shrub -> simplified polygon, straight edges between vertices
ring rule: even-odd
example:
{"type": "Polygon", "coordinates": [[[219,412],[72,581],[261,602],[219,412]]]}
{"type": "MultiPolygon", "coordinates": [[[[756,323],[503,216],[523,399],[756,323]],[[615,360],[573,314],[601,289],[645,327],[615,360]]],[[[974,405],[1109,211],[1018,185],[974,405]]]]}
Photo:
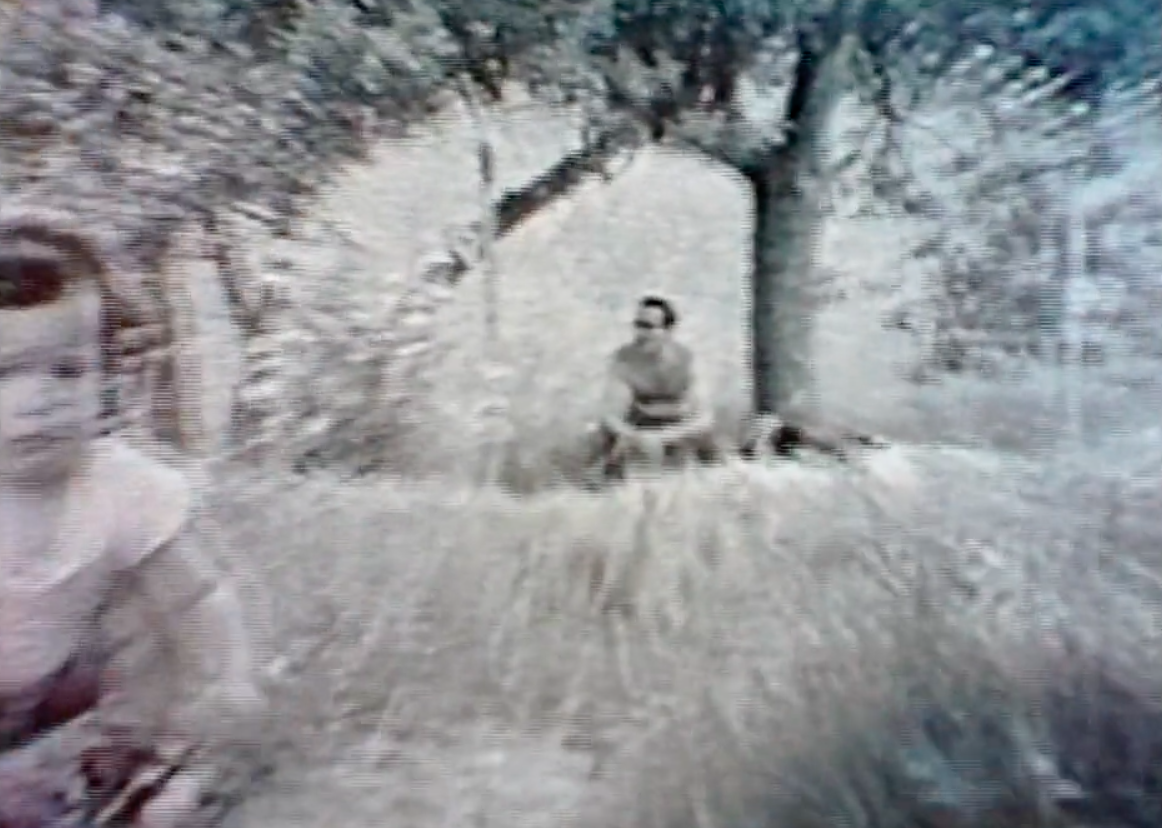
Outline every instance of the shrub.
{"type": "Polygon", "coordinates": [[[934,378],[945,372],[995,373],[1021,359],[1095,359],[1113,335],[1129,333],[1129,325],[1108,303],[1127,310],[1126,292],[1142,285],[1147,268],[1113,262],[1112,239],[1147,227],[1130,206],[1157,199],[1137,191],[1138,142],[1125,125],[1153,110],[1154,105],[1137,93],[1098,112],[1076,102],[1068,108],[1049,93],[1064,81],[1050,81],[1043,69],[1007,73],[984,60],[957,67],[957,83],[948,85],[906,130],[912,174],[903,175],[885,166],[875,172],[903,187],[905,207],[919,219],[920,239],[911,252],[918,284],[890,317],[890,324],[915,333],[921,352],[917,377],[934,378]]]}

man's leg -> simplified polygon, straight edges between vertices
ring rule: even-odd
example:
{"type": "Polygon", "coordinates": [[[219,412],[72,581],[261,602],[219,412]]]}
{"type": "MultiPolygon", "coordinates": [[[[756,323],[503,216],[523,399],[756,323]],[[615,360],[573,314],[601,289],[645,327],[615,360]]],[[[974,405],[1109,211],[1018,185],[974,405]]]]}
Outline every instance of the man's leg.
{"type": "Polygon", "coordinates": [[[712,424],[708,424],[705,428],[672,445],[667,447],[667,456],[679,465],[688,465],[692,460],[704,465],[716,464],[722,461],[724,453],[718,437],[715,433],[712,424]]]}
{"type": "MultiPolygon", "coordinates": [[[[627,450],[622,451],[622,463],[625,469],[637,474],[650,474],[662,471],[670,464],[672,455],[670,446],[657,441],[647,439],[636,443],[627,450]]],[[[649,434],[651,427],[645,427],[640,429],[644,437],[649,434]]]]}
{"type": "Polygon", "coordinates": [[[722,463],[726,455],[718,435],[710,429],[696,437],[694,444],[694,450],[695,456],[699,463],[705,465],[714,465],[722,463]]]}
{"type": "Polygon", "coordinates": [[[590,428],[584,449],[583,472],[587,483],[601,483],[609,479],[618,479],[622,470],[622,459],[618,444],[618,438],[599,422],[590,428]]]}

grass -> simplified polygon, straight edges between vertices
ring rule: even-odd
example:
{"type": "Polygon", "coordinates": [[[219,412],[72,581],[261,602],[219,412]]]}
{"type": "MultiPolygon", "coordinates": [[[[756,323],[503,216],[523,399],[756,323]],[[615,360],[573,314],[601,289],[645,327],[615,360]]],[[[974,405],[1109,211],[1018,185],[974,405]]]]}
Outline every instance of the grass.
{"type": "MultiPolygon", "coordinates": [[[[388,812],[406,824],[492,819],[554,825],[554,811],[518,791],[544,785],[578,806],[570,818],[587,825],[921,826],[955,813],[952,825],[1047,825],[1060,816],[1042,797],[1041,754],[1105,802],[1103,814],[1134,825],[1125,808],[1151,806],[1153,793],[1118,789],[1119,780],[1151,778],[1154,746],[1120,767],[1106,765],[1119,726],[1150,731],[1159,679],[1149,664],[1157,636],[1156,438],[1146,431],[1151,385],[1114,394],[1131,362],[1107,367],[1076,386],[1101,439],[1091,445],[1065,429],[1057,391],[1063,375],[1047,368],[1006,384],[969,380],[916,389],[898,376],[912,346],[877,325],[880,300],[854,286],[895,274],[908,225],[896,220],[837,220],[828,228],[826,260],[857,297],[823,311],[819,349],[825,400],[851,424],[885,433],[900,444],[854,468],[806,464],[737,465],[645,480],[595,495],[556,485],[574,469],[576,438],[592,415],[601,356],[624,335],[625,313],[641,290],[660,286],[687,310],[681,334],[697,345],[708,395],[728,430],[743,410],[742,338],[745,217],[739,184],[690,157],[650,151],[613,184],[591,186],[502,245],[502,366],[487,370],[478,279],[426,312],[431,347],[422,408],[392,474],[355,480],[321,471],[302,480],[238,467],[222,468],[211,498],[230,540],[251,557],[267,588],[285,768],[326,766],[345,779],[261,794],[238,817],[244,825],[287,824],[293,801],[314,803],[316,819],[373,825],[388,812]],[[500,765],[505,783],[486,784],[455,757],[487,754],[495,743],[511,758],[533,744],[543,763],[500,765]],[[405,781],[420,756],[466,782],[425,795],[405,781]],[[1120,684],[1121,712],[1103,698],[1102,685],[1120,684]],[[580,769],[549,758],[580,753],[580,769]],[[494,742],[473,742],[485,722],[494,742]]],[[[455,176],[433,176],[436,160],[470,169],[470,136],[447,123],[435,139],[407,146],[336,191],[320,210],[367,243],[367,260],[398,273],[402,227],[441,224],[472,196],[455,176]]],[[[553,119],[528,113],[502,121],[510,166],[553,119]]],[[[337,266],[303,248],[299,277],[322,279],[337,266]]],[[[389,279],[368,276],[369,296],[389,279]]]]}
{"type": "MultiPolygon", "coordinates": [[[[931,796],[950,797],[955,810],[999,780],[1028,820],[1039,788],[1030,775],[1030,755],[1050,755],[1075,780],[1106,786],[1117,807],[1149,805],[1150,797],[1119,794],[1105,766],[1119,726],[1148,734],[1159,677],[1151,667],[1159,619],[1156,533],[1141,547],[1142,514],[1101,528],[1076,511],[1082,502],[1101,515],[1109,507],[1093,497],[1094,473],[1060,486],[1041,479],[1047,466],[1005,464],[976,452],[908,452],[911,478],[902,479],[897,455],[861,474],[831,469],[736,467],[638,483],[592,497],[560,490],[520,501],[496,491],[385,481],[352,484],[320,477],[295,489],[267,492],[239,478],[220,490],[228,531],[258,557],[271,589],[282,670],[277,699],[298,751],[287,761],[325,764],[358,749],[365,796],[387,796],[396,777],[382,755],[428,741],[447,746],[481,720],[586,756],[598,781],[579,780],[594,824],[730,824],[762,817],[770,825],[918,824],[931,796]],[[936,728],[933,745],[912,746],[900,728],[936,728]],[[1104,682],[1138,702],[1111,706],[1096,695],[1104,682]],[[916,778],[916,756],[936,779],[916,778]],[[1096,717],[1075,721],[1088,704],[1096,717]]],[[[995,802],[963,824],[999,824],[995,802]]],[[[1144,764],[1112,771],[1127,780],[1151,771],[1144,764]]],[[[1053,482],[1069,479],[1065,468],[1053,468],[1053,482]]]]}

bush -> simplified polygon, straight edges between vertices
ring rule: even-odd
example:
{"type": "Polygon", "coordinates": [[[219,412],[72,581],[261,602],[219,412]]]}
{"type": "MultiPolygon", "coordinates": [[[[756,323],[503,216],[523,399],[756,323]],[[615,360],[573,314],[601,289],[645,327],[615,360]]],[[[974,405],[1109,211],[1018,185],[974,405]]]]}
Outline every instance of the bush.
{"type": "MultiPolygon", "coordinates": [[[[1021,359],[1099,359],[1110,333],[1128,333],[1127,319],[1109,308],[1111,296],[1125,309],[1127,291],[1151,279],[1142,267],[1113,264],[1112,238],[1147,227],[1129,207],[1153,196],[1140,193],[1130,166],[1136,164],[1137,142],[1126,133],[1127,113],[1104,117],[1078,103],[1068,109],[1047,92],[1054,87],[1039,70],[1009,76],[987,68],[988,60],[957,67],[957,82],[935,98],[936,107],[921,114],[926,125],[908,127],[915,172],[905,177],[906,202],[921,221],[921,239],[912,252],[920,287],[891,317],[891,325],[913,331],[920,340],[921,362],[916,376],[931,378],[946,372],[998,373],[1021,359]]],[[[1140,100],[1124,105],[1142,117],[1152,109],[1140,100]]]]}
{"type": "MultiPolygon", "coordinates": [[[[235,448],[238,455],[303,471],[319,467],[354,475],[387,468],[406,468],[413,452],[424,451],[410,439],[426,415],[426,370],[438,356],[433,337],[435,313],[450,296],[450,285],[425,279],[425,271],[412,276],[375,273],[375,264],[344,244],[328,272],[310,280],[293,271],[266,279],[281,300],[263,318],[263,329],[245,343],[245,367],[234,414],[235,448]]],[[[322,242],[333,246],[334,238],[322,242]]]]}
{"type": "Polygon", "coordinates": [[[0,116],[7,137],[0,155],[3,188],[84,214],[92,227],[119,239],[123,251],[145,264],[158,255],[170,233],[185,222],[245,202],[279,213],[286,199],[315,192],[337,160],[357,152],[342,106],[310,101],[301,93],[298,74],[285,66],[256,64],[245,56],[214,51],[205,40],[193,37],[167,41],[112,16],[74,26],[52,15],[45,17],[29,12],[10,34],[0,61],[0,74],[6,91],[0,116]]]}

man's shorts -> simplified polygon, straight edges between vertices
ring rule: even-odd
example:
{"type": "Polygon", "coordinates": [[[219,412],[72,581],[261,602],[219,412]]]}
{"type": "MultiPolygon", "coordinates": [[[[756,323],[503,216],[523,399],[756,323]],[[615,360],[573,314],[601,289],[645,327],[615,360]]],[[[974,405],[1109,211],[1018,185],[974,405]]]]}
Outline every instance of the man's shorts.
{"type": "MultiPolygon", "coordinates": [[[[720,458],[720,453],[712,435],[694,441],[693,445],[687,447],[673,446],[665,446],[665,462],[677,461],[684,456],[688,448],[693,448],[693,456],[698,462],[708,464],[716,462],[720,458]]],[[[618,438],[602,426],[598,428],[601,443],[599,453],[603,460],[605,475],[616,477],[622,475],[625,457],[615,456],[614,450],[617,446],[618,438]]],[[[677,424],[679,420],[672,418],[658,418],[649,416],[632,406],[625,416],[625,421],[634,428],[646,431],[665,428],[677,424]]]]}

